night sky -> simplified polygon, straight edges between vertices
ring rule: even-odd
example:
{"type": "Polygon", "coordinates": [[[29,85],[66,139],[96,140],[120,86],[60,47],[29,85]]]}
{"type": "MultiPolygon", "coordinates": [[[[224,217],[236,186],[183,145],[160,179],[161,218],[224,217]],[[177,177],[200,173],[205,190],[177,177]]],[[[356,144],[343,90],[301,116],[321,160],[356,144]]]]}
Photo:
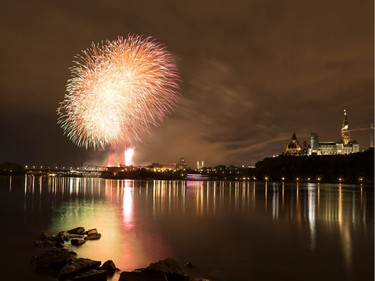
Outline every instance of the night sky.
{"type": "MultiPolygon", "coordinates": [[[[0,132],[0,162],[8,161],[32,165],[71,165],[101,162],[110,151],[94,151],[76,147],[63,133],[57,122],[56,110],[60,101],[64,99],[66,83],[70,76],[69,68],[75,56],[95,42],[135,34],[154,37],[166,46],[176,59],[181,77],[181,98],[178,105],[160,127],[154,127],[149,135],[144,135],[141,142],[136,142],[135,164],[149,164],[153,162],[173,163],[184,157],[190,166],[195,167],[197,160],[205,162],[206,166],[221,164],[250,165],[266,157],[280,153],[291,138],[294,128],[300,143],[308,139],[311,132],[318,132],[321,141],[339,141],[344,108],[348,113],[350,128],[369,128],[374,118],[374,59],[373,0],[324,0],[306,1],[296,0],[166,1],[98,1],[94,0],[30,1],[1,1],[0,22],[0,132]]],[[[370,145],[370,130],[351,133],[353,138],[359,141],[361,150],[370,145]]]]}

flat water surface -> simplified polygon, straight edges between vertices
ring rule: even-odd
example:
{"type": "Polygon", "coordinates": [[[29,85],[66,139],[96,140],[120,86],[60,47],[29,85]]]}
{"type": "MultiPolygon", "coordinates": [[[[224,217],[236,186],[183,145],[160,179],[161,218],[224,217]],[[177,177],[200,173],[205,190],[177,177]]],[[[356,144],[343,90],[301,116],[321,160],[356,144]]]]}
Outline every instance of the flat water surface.
{"type": "Polygon", "coordinates": [[[193,263],[195,272],[214,280],[250,280],[254,281],[265,280],[374,280],[374,186],[334,184],[238,182],[184,181],[157,181],[107,180],[94,178],[25,177],[0,177],[0,207],[2,256],[0,262],[0,271],[5,280],[50,280],[50,278],[33,274],[30,261],[34,253],[33,244],[43,230],[52,234],[79,226],[98,229],[102,236],[100,240],[90,241],[79,247],[69,246],[81,257],[104,261],[112,259],[120,270],[132,270],[171,256],[183,265],[187,262],[193,263]]]}

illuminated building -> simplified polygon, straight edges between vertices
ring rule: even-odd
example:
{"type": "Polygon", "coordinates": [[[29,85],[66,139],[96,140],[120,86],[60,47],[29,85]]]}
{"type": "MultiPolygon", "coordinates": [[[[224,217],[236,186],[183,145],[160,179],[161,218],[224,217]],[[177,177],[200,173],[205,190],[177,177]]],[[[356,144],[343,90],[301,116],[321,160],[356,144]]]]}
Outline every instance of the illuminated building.
{"type": "Polygon", "coordinates": [[[187,167],[187,163],[183,157],[179,159],[181,160],[176,164],[176,168],[179,169],[186,169],[187,167]]]}
{"type": "Polygon", "coordinates": [[[186,160],[182,157],[181,157],[179,162],[177,163],[162,164],[160,163],[153,163],[147,167],[149,169],[155,172],[173,171],[177,170],[186,169],[188,168],[186,160]]]}
{"type": "Polygon", "coordinates": [[[176,170],[176,164],[172,163],[173,164],[168,164],[152,163],[151,165],[147,166],[148,169],[155,172],[173,171],[176,170]]]}
{"type": "Polygon", "coordinates": [[[303,151],[304,151],[302,147],[298,141],[297,137],[296,136],[294,131],[292,137],[290,141],[286,146],[284,152],[284,154],[297,156],[302,155],[303,155],[303,151]]]}
{"type": "Polygon", "coordinates": [[[310,140],[310,145],[308,153],[310,155],[336,155],[340,154],[341,155],[359,152],[359,145],[357,141],[351,139],[349,125],[346,110],[344,110],[344,116],[342,125],[341,130],[341,140],[337,142],[329,141],[331,142],[319,142],[319,137],[317,133],[311,133],[310,140]]]}
{"type": "Polygon", "coordinates": [[[204,161],[201,161],[201,164],[198,160],[197,163],[197,170],[204,168],[204,161]]]}
{"type": "Polygon", "coordinates": [[[319,141],[319,136],[317,132],[310,133],[310,143],[307,149],[305,142],[301,147],[294,131],[290,142],[286,146],[282,154],[297,156],[304,155],[342,155],[354,153],[359,152],[359,145],[357,141],[351,139],[348,119],[346,110],[344,110],[344,116],[343,121],[340,132],[341,138],[338,142],[332,141],[319,141]]]}

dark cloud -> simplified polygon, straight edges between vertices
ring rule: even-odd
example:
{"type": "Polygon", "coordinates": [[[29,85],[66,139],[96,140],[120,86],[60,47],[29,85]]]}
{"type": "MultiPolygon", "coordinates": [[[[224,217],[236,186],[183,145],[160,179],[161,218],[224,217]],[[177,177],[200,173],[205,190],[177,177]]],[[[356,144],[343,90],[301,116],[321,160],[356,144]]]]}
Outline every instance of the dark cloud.
{"type": "MultiPolygon", "coordinates": [[[[88,151],[76,147],[65,137],[56,123],[56,108],[64,96],[66,83],[73,57],[92,43],[131,33],[153,36],[166,45],[176,58],[181,74],[181,101],[161,127],[153,128],[150,134],[143,136],[142,142],[136,142],[136,161],[143,164],[154,162],[175,162],[184,156],[192,167],[198,159],[209,165],[221,164],[251,164],[267,156],[280,153],[290,138],[294,128],[301,142],[308,138],[310,132],[317,131],[323,140],[338,140],[343,109],[347,108],[351,127],[367,127],[373,122],[373,1],[336,0],[326,1],[270,0],[200,1],[68,1],[3,1],[0,16],[1,43],[0,48],[0,129],[2,133],[0,144],[0,161],[70,164],[104,160],[107,151],[88,151]]],[[[353,133],[363,148],[369,145],[370,131],[353,133]]]]}

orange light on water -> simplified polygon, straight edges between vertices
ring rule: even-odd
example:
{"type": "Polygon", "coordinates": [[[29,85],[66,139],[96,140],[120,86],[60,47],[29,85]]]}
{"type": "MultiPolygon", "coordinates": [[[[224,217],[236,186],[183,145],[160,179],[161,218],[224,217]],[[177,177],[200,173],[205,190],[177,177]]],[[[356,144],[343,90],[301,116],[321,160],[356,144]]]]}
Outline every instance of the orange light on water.
{"type": "Polygon", "coordinates": [[[123,217],[124,227],[127,231],[128,230],[132,229],[134,226],[134,209],[133,196],[133,192],[132,181],[128,180],[125,180],[125,185],[123,191],[123,217]]]}

